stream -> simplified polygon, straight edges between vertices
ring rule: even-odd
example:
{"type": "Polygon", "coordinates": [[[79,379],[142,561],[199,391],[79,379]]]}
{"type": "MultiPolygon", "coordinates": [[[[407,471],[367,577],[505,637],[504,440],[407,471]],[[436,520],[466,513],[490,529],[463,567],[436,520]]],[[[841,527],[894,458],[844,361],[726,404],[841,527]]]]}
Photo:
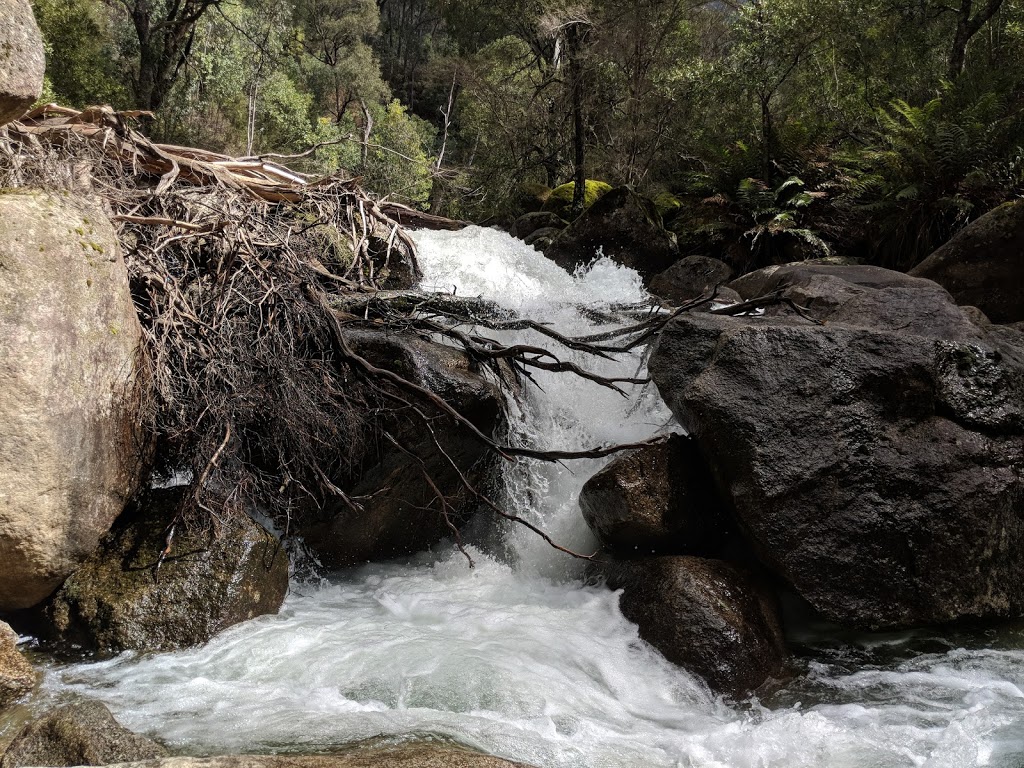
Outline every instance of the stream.
{"type": "MultiPolygon", "coordinates": [[[[179,753],[324,751],[362,738],[440,738],[544,768],[910,768],[1024,767],[1024,625],[957,635],[923,631],[877,635],[846,634],[798,617],[789,628],[798,676],[767,698],[727,704],[643,643],[619,611],[617,593],[581,583],[582,564],[555,551],[526,529],[479,517],[465,533],[474,568],[450,544],[411,559],[347,570],[319,581],[295,584],[281,612],[231,628],[203,648],[158,655],[125,654],[110,661],[46,665],[46,679],[31,708],[83,696],[102,700],[126,727],[156,737],[179,753]]],[[[605,260],[572,277],[529,247],[497,231],[473,227],[457,233],[417,232],[425,288],[487,298],[569,335],[591,334],[615,326],[615,307],[647,300],[637,274],[605,260]]],[[[628,398],[570,375],[539,372],[514,410],[512,441],[550,449],[577,449],[610,442],[630,442],[678,428],[652,385],[634,387],[628,398]]],[[[505,466],[506,505],[578,552],[596,547],[576,505],[580,487],[606,460],[584,460],[553,464],[525,460],[505,466]]],[[[644,369],[640,355],[605,362],[567,353],[563,356],[600,373],[632,376],[644,369]]],[[[530,331],[506,335],[553,349],[558,345],[530,331]]]]}

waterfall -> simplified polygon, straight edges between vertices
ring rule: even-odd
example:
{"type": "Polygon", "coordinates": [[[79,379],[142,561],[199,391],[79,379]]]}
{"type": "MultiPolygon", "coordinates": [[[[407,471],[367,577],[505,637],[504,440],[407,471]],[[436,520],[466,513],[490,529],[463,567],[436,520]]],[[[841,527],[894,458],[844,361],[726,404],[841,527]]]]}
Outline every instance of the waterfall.
{"type": "MultiPolygon", "coordinates": [[[[400,562],[371,565],[332,575],[321,583],[296,585],[280,613],[230,628],[203,648],[150,656],[128,653],[109,661],[50,666],[36,706],[84,695],[105,701],[122,723],[186,753],[318,751],[373,737],[446,739],[544,768],[646,767],[769,768],[1021,767],[1024,742],[1024,633],[1011,629],[991,637],[906,633],[835,638],[809,629],[800,637],[796,679],[767,700],[728,705],[645,644],[619,611],[616,593],[581,583],[579,563],[553,550],[527,530],[494,520],[475,524],[467,534],[475,569],[450,545],[400,562]]],[[[497,231],[472,227],[459,233],[418,233],[425,288],[485,298],[572,336],[616,326],[616,308],[647,299],[637,274],[602,259],[578,275],[569,275],[529,247],[497,231]]],[[[630,442],[676,428],[654,388],[635,386],[628,398],[567,374],[539,373],[513,408],[513,440],[543,448],[574,449],[612,442],[630,442]]],[[[526,460],[507,466],[505,504],[577,551],[595,547],[576,505],[580,487],[605,462],[589,460],[549,464],[526,460]]],[[[632,376],[644,369],[640,354],[609,362],[574,355],[551,341],[523,331],[527,339],[599,373],[632,376]]]]}

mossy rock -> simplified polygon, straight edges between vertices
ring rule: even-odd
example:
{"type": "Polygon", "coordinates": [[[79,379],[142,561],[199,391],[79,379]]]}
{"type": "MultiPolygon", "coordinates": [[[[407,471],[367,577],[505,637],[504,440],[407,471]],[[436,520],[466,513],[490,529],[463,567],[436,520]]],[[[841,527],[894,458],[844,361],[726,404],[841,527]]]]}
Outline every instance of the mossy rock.
{"type": "Polygon", "coordinates": [[[658,212],[666,226],[672,220],[680,213],[683,204],[679,197],[667,192],[663,192],[652,199],[658,212]]]}
{"type": "MultiPolygon", "coordinates": [[[[552,212],[564,217],[569,213],[575,190],[575,182],[569,182],[553,189],[544,204],[543,210],[552,212]]],[[[584,209],[588,209],[598,200],[612,190],[612,186],[602,181],[588,179],[585,183],[584,198],[584,209]]]]}
{"type": "Polygon", "coordinates": [[[516,207],[521,211],[527,213],[540,211],[548,200],[553,190],[546,185],[535,182],[523,182],[519,187],[519,193],[516,207]]]}
{"type": "Polygon", "coordinates": [[[260,615],[277,613],[288,588],[288,558],[276,539],[236,506],[224,504],[218,530],[193,530],[179,520],[168,554],[160,561],[169,528],[188,497],[190,488],[153,491],[115,527],[85,564],[71,575],[45,608],[59,642],[108,654],[129,650],[170,650],[202,644],[223,629],[260,615]]]}

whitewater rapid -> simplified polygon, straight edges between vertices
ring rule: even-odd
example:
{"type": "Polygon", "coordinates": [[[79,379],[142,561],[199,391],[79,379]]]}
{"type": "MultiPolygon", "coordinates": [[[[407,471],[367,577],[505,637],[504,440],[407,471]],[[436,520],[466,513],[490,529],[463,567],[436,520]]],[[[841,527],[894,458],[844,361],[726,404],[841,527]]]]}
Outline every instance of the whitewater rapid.
{"type": "MultiPolygon", "coordinates": [[[[187,753],[321,751],[360,739],[436,737],[545,768],[949,768],[1024,767],[1024,630],[951,637],[920,633],[839,637],[808,626],[792,638],[800,649],[794,682],[768,699],[726,704],[643,643],[618,610],[618,594],[580,582],[580,564],[555,551],[524,529],[479,520],[467,534],[475,569],[448,545],[406,561],[367,566],[294,587],[280,613],[233,627],[202,648],[147,657],[129,653],[108,661],[49,666],[34,709],[82,696],[104,701],[123,724],[187,753]]],[[[648,299],[636,274],[604,260],[574,277],[503,233],[474,227],[457,233],[417,233],[425,287],[464,296],[480,296],[573,336],[612,328],[616,308],[648,299]]],[[[541,373],[514,410],[512,440],[540,447],[570,449],[637,440],[677,428],[653,387],[634,386],[628,399],[576,377],[541,373]]],[[[507,466],[505,506],[546,529],[561,544],[586,552],[595,546],[577,508],[578,489],[605,462],[590,460],[550,464],[527,461],[507,466]]],[[[641,357],[599,362],[558,350],[566,358],[606,374],[643,375],[641,357]]],[[[554,342],[527,332],[529,342],[557,349],[554,342]]]]}

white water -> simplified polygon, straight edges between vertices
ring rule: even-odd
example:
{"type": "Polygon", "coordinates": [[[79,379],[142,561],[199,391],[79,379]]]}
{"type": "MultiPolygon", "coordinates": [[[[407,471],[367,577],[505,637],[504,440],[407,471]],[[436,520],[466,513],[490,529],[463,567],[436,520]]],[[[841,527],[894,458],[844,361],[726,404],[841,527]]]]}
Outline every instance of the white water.
{"type": "MultiPolygon", "coordinates": [[[[472,569],[448,547],[405,563],[370,566],[294,589],[280,614],[232,628],[201,649],[139,658],[130,654],[105,662],[51,668],[41,701],[84,695],[104,700],[126,726],[160,738],[176,749],[193,753],[321,750],[364,738],[437,736],[539,766],[755,768],[1024,767],[1024,637],[1008,630],[997,637],[936,640],[908,634],[831,642],[814,635],[799,639],[808,646],[798,679],[770,700],[729,707],[638,640],[636,630],[617,610],[617,594],[576,582],[577,566],[522,529],[506,530],[497,546],[493,529],[477,526],[472,569]]],[[[491,230],[473,228],[457,234],[418,234],[426,284],[462,295],[480,295],[574,335],[598,330],[575,309],[644,299],[637,275],[604,262],[574,279],[526,246],[491,230]]],[[[523,403],[516,439],[554,449],[640,439],[672,426],[657,394],[635,390],[631,400],[566,375],[537,375],[542,387],[523,403]]],[[[509,470],[509,505],[576,550],[593,547],[575,502],[580,487],[602,462],[580,461],[561,466],[523,462],[509,470]]],[[[634,376],[636,359],[599,369],[634,376]]]]}

